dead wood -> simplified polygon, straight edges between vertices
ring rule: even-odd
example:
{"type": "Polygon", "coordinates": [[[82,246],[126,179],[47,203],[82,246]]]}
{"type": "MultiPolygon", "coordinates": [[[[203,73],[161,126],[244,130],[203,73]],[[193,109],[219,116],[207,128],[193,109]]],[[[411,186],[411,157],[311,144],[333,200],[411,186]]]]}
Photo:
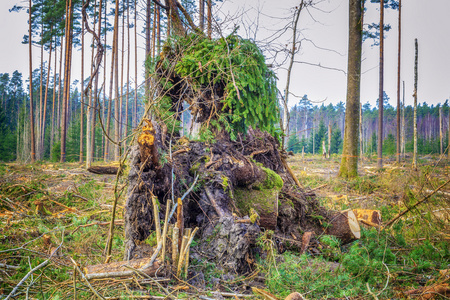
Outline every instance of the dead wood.
{"type": "Polygon", "coordinates": [[[117,174],[119,168],[115,166],[92,166],[87,169],[87,171],[88,171],[95,174],[109,174],[113,175],[117,174]]]}
{"type": "Polygon", "coordinates": [[[150,276],[161,276],[165,275],[163,268],[161,268],[162,264],[160,261],[155,261],[151,266],[147,266],[151,259],[152,258],[145,258],[143,259],[138,259],[127,261],[122,261],[103,264],[92,265],[84,267],[84,272],[87,279],[113,278],[114,277],[125,277],[133,275],[134,271],[130,270],[128,267],[139,270],[150,276]]]}
{"type": "Polygon", "coordinates": [[[332,214],[332,217],[328,220],[330,221],[329,226],[325,232],[330,235],[336,236],[341,240],[343,244],[347,244],[360,238],[360,228],[356,216],[352,210],[346,210],[348,211],[337,212],[332,214]]]}

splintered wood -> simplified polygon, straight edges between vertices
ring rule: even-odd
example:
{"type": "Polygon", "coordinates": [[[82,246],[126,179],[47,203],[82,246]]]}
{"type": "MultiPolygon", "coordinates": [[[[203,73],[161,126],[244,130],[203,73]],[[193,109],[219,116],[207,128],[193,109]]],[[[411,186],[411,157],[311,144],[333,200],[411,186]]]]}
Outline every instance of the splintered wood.
{"type": "Polygon", "coordinates": [[[152,123],[150,120],[144,119],[147,124],[143,126],[142,132],[138,138],[139,149],[141,156],[141,162],[142,162],[148,165],[150,161],[155,166],[159,166],[159,161],[158,152],[155,143],[155,138],[156,132],[152,123]]]}

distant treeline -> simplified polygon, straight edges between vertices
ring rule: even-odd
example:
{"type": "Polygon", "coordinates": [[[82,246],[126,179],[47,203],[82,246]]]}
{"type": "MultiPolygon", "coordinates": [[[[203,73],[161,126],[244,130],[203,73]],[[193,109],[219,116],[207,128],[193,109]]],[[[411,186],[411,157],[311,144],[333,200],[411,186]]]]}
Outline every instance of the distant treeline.
{"type": "MultiPolygon", "coordinates": [[[[290,110],[289,137],[288,150],[298,153],[304,149],[305,153],[322,153],[322,143],[324,140],[328,150],[328,126],[331,125],[331,153],[342,153],[345,113],[345,103],[341,102],[335,105],[314,105],[304,96],[302,100],[290,110]]],[[[447,149],[449,130],[449,104],[448,99],[442,104],[428,106],[426,102],[418,105],[417,110],[418,134],[418,154],[425,154],[440,153],[440,131],[442,130],[443,141],[442,150],[447,149]],[[442,126],[438,125],[440,121],[439,113],[440,109],[442,126]]],[[[362,129],[360,133],[362,140],[361,146],[363,154],[375,154],[377,147],[378,108],[366,103],[362,105],[362,129]]],[[[396,108],[389,104],[387,95],[385,95],[384,108],[384,114],[383,151],[384,155],[392,155],[396,153],[396,139],[397,113],[396,108]]],[[[412,106],[406,106],[404,110],[404,146],[405,152],[413,152],[413,118],[414,110],[412,106]]],[[[403,115],[402,109],[401,120],[403,115]]]]}

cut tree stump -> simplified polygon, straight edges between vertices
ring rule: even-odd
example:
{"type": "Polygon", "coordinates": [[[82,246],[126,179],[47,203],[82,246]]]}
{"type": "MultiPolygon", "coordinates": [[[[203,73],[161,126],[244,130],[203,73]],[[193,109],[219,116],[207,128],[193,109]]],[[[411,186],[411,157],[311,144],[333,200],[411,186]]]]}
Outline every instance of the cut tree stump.
{"type": "Polygon", "coordinates": [[[367,225],[378,227],[381,225],[381,212],[377,210],[361,209],[354,209],[353,212],[355,213],[357,220],[367,225]]]}
{"type": "Polygon", "coordinates": [[[98,279],[103,278],[122,277],[132,276],[135,272],[133,269],[140,271],[150,276],[162,275],[163,273],[161,266],[162,265],[160,261],[154,261],[153,265],[147,268],[141,269],[151,260],[151,256],[147,258],[139,259],[135,259],[127,261],[122,261],[110,263],[94,265],[86,266],[84,270],[87,279],[98,279]]]}
{"type": "Polygon", "coordinates": [[[94,166],[90,167],[86,170],[88,171],[95,174],[110,174],[112,175],[117,174],[119,168],[115,166],[94,166]]]}
{"type": "Polygon", "coordinates": [[[335,236],[341,240],[343,245],[359,239],[361,235],[360,231],[360,227],[357,219],[354,212],[351,210],[345,210],[347,211],[338,212],[333,215],[332,216],[329,221],[329,226],[326,231],[326,235],[327,234],[335,236]]]}

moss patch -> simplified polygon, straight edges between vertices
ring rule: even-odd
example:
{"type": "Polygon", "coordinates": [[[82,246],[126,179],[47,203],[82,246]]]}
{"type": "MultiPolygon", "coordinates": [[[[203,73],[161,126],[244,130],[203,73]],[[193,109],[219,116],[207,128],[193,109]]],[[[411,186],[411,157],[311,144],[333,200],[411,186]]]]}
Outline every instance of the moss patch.
{"type": "Polygon", "coordinates": [[[267,189],[276,189],[280,190],[283,186],[283,181],[282,179],[277,173],[270,169],[263,167],[262,168],[265,172],[267,176],[265,181],[262,183],[258,184],[254,186],[254,189],[260,190],[267,189]]]}

